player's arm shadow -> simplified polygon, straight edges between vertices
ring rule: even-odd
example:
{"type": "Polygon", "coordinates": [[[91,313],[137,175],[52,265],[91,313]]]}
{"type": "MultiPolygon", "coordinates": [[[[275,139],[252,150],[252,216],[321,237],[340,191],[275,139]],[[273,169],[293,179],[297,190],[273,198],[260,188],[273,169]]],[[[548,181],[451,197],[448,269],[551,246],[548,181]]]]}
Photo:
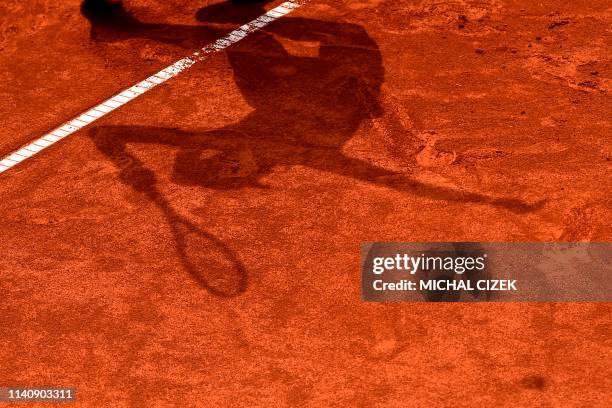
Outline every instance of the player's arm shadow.
{"type": "Polygon", "coordinates": [[[308,167],[348,177],[406,193],[444,202],[454,202],[468,204],[483,204],[502,208],[518,214],[533,212],[543,207],[546,201],[542,200],[534,203],[529,203],[519,199],[510,197],[497,197],[477,192],[435,185],[416,180],[403,173],[391,171],[371,164],[361,159],[349,157],[336,151],[314,149],[309,152],[308,167]]]}
{"type": "Polygon", "coordinates": [[[489,205],[502,208],[518,214],[539,210],[545,201],[531,203],[508,197],[496,197],[476,192],[428,184],[414,179],[403,173],[392,171],[379,167],[360,159],[347,156],[337,149],[306,146],[287,145],[285,152],[280,145],[274,154],[268,154],[268,143],[264,140],[244,136],[240,133],[225,129],[202,132],[189,132],[169,128],[141,126],[106,126],[92,129],[90,134],[98,149],[106,155],[119,169],[122,182],[135,190],[147,194],[153,202],[158,202],[161,196],[156,187],[156,176],[141,162],[127,151],[127,144],[158,144],[177,148],[178,152],[173,168],[172,180],[178,184],[204,187],[223,190],[250,186],[254,187],[261,186],[258,181],[265,177],[277,165],[300,165],[389,188],[401,192],[424,197],[439,201],[489,205]],[[214,173],[223,170],[218,167],[206,165],[212,159],[201,157],[201,153],[210,149],[219,151],[223,154],[247,150],[251,153],[258,166],[255,173],[248,173],[248,179],[241,183],[241,177],[220,178],[214,173]]]}

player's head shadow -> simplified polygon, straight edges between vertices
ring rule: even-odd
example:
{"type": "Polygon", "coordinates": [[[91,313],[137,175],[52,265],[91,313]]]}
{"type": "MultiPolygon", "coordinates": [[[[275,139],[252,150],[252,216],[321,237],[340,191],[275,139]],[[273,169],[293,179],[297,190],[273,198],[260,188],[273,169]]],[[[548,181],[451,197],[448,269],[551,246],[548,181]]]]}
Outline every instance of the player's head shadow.
{"type": "MultiPolygon", "coordinates": [[[[353,135],[364,120],[381,116],[383,111],[379,99],[385,72],[381,53],[376,42],[362,26],[345,22],[326,21],[291,15],[275,21],[228,48],[225,52],[233,73],[234,82],[239,89],[244,100],[253,108],[251,114],[232,128],[250,136],[259,133],[258,138],[301,146],[322,146],[340,149],[353,135]]],[[[264,2],[256,3],[248,2],[244,3],[224,2],[204,7],[196,13],[196,18],[203,24],[220,24],[229,23],[238,26],[258,17],[265,11],[264,2]]]]}

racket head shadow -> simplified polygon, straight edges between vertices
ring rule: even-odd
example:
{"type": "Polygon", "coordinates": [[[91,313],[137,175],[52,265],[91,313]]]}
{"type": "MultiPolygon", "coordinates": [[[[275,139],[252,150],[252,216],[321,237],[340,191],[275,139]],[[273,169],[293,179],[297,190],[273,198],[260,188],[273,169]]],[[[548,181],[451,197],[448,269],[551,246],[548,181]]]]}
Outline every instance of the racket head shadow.
{"type": "Polygon", "coordinates": [[[196,282],[214,296],[228,298],[237,296],[246,291],[248,281],[248,275],[245,267],[236,254],[229,246],[212,234],[186,221],[182,220],[172,224],[175,235],[178,254],[185,269],[196,282]]]}

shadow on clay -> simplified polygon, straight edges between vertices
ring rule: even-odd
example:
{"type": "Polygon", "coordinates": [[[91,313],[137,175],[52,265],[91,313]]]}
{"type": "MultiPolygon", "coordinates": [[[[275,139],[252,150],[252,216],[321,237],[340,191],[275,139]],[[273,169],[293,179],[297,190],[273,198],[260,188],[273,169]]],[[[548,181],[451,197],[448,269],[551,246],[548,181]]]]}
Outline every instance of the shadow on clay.
{"type": "MultiPolygon", "coordinates": [[[[384,81],[384,66],[379,48],[363,27],[354,24],[322,21],[298,17],[287,17],[276,21],[226,50],[227,58],[233,70],[235,82],[253,111],[239,122],[220,129],[205,131],[186,131],[168,128],[140,126],[103,126],[92,129],[89,134],[99,150],[112,160],[121,171],[122,182],[147,195],[164,213],[174,233],[178,251],[185,267],[200,284],[216,296],[230,296],[238,294],[246,289],[246,270],[234,252],[223,242],[180,217],[162,196],[156,186],[156,176],[128,151],[127,144],[156,144],[175,147],[178,151],[171,176],[174,183],[185,186],[197,186],[220,190],[246,188],[267,188],[259,182],[276,166],[304,166],[435,200],[491,205],[521,214],[536,210],[544,203],[532,204],[513,198],[499,197],[428,184],[412,179],[406,174],[381,168],[367,161],[345,155],[342,149],[364,121],[382,116],[383,109],[379,101],[381,86],[384,81]],[[225,259],[222,269],[232,265],[233,278],[220,285],[213,285],[209,276],[198,272],[198,262],[189,259],[189,240],[185,235],[201,235],[200,246],[225,259]],[[280,41],[281,39],[319,45],[307,56],[290,53],[280,41]]],[[[219,35],[218,31],[205,27],[191,27],[140,23],[121,8],[116,20],[106,19],[103,23],[91,18],[92,34],[101,30],[113,41],[135,37],[167,42],[171,40],[181,43],[202,34],[200,46],[219,35]]],[[[201,23],[228,23],[243,24],[264,13],[263,3],[236,4],[225,2],[202,8],[196,15],[201,23]]]]}

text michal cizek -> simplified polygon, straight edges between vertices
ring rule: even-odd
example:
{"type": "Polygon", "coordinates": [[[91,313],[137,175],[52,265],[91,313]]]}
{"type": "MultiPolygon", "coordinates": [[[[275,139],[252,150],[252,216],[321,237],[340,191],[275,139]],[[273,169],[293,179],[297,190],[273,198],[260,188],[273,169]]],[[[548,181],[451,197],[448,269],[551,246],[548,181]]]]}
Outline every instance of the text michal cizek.
{"type": "Polygon", "coordinates": [[[375,280],[373,283],[374,290],[381,291],[448,291],[456,291],[460,290],[471,291],[517,291],[516,280],[500,280],[496,279],[480,280],[474,282],[467,280],[453,280],[429,279],[427,280],[419,280],[419,283],[407,280],[403,280],[396,282],[385,282],[381,280],[375,280]]]}

